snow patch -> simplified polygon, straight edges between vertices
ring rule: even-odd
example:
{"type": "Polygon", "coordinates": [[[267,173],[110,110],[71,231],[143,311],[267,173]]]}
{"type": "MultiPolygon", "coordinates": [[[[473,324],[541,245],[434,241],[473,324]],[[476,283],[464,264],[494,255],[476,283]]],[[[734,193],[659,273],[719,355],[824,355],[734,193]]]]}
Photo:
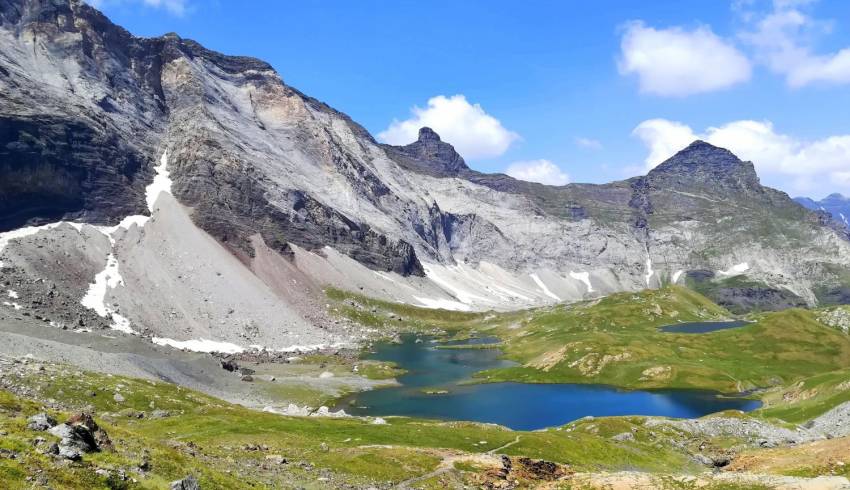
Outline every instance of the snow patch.
{"type": "Polygon", "coordinates": [[[652,277],[654,273],[652,266],[652,262],[650,257],[647,257],[646,262],[646,271],[645,278],[647,286],[648,287],[650,286],[650,282],[652,277]]]}
{"type": "Polygon", "coordinates": [[[554,294],[546,285],[535,272],[529,275],[533,281],[537,284],[545,295],[559,302],[562,301],[561,298],[554,294]]]}
{"type": "Polygon", "coordinates": [[[684,272],[683,270],[679,270],[675,272],[672,277],[672,283],[675,284],[676,284],[681,276],[684,272]]]}
{"type": "Polygon", "coordinates": [[[302,345],[294,345],[276,350],[279,352],[288,353],[296,352],[299,353],[309,352],[323,349],[328,348],[338,348],[345,347],[349,344],[342,342],[338,342],[331,344],[319,344],[300,346],[302,345]]]}
{"type": "Polygon", "coordinates": [[[730,277],[742,274],[750,269],[750,268],[747,262],[735,265],[728,269],[723,271],[717,271],[717,275],[722,276],[730,277]]]}
{"type": "MultiPolygon", "coordinates": [[[[452,277],[443,277],[437,273],[438,268],[429,264],[423,264],[427,277],[450,292],[462,303],[469,305],[474,303],[477,300],[484,301],[483,297],[476,295],[461,288],[456,282],[452,281],[452,277]]],[[[465,270],[462,266],[458,265],[455,270],[469,277],[469,272],[465,270]]],[[[451,270],[450,267],[445,269],[451,270]]]]}
{"type": "Polygon", "coordinates": [[[470,311],[471,309],[470,305],[447,299],[438,299],[414,296],[414,299],[419,302],[419,306],[427,308],[451,310],[456,311],[470,311]]]}
{"type": "Polygon", "coordinates": [[[111,326],[112,329],[120,331],[129,334],[136,334],[136,332],[131,328],[129,319],[117,313],[113,312],[112,315],[113,323],[111,326]]]}
{"type": "Polygon", "coordinates": [[[145,188],[146,200],[149,211],[153,212],[155,203],[160,194],[163,192],[171,194],[172,182],[169,171],[167,169],[168,157],[166,150],[161,157],[159,166],[154,167],[155,175],[152,183],[145,188]]]}
{"type": "Polygon", "coordinates": [[[86,307],[95,311],[99,316],[104,317],[110,312],[105,302],[105,297],[108,289],[114,288],[119,285],[123,285],[123,279],[120,275],[118,266],[118,262],[113,253],[110,253],[107,258],[107,263],[105,269],[96,275],[93,283],[90,284],[86,294],[81,300],[81,304],[86,307]]]}
{"type": "Polygon", "coordinates": [[[208,353],[217,352],[231,354],[241,353],[245,351],[244,347],[228,342],[222,342],[204,339],[197,339],[182,341],[166,338],[154,337],[150,340],[155,344],[163,346],[167,346],[178,349],[183,349],[195,352],[201,352],[208,353]]]}
{"type": "Polygon", "coordinates": [[[93,283],[90,284],[85,296],[81,300],[82,305],[96,312],[99,316],[104,317],[109,316],[113,322],[110,326],[110,328],[130,334],[136,333],[130,326],[130,321],[126,318],[115,311],[111,306],[107,305],[105,300],[108,289],[113,289],[124,284],[123,279],[120,275],[118,261],[111,252],[107,257],[107,263],[105,269],[96,275],[93,283]]]}
{"type": "Polygon", "coordinates": [[[589,272],[576,272],[570,271],[569,275],[572,278],[580,281],[584,283],[587,288],[587,292],[595,292],[590,281],[590,277],[589,272]]]}
{"type": "Polygon", "coordinates": [[[4,300],[3,305],[11,307],[16,310],[18,310],[22,309],[22,306],[19,304],[15,302],[11,302],[5,301],[4,300]]]}
{"type": "Polygon", "coordinates": [[[19,295],[17,292],[10,289],[11,290],[7,290],[8,297],[14,299],[19,299],[19,295]]]}
{"type": "Polygon", "coordinates": [[[335,412],[331,412],[327,406],[322,406],[318,409],[314,411],[309,407],[305,406],[303,407],[291,403],[283,410],[269,406],[264,407],[262,411],[264,412],[278,414],[278,415],[310,417],[326,417],[335,418],[352,417],[343,410],[339,410],[335,412]]]}

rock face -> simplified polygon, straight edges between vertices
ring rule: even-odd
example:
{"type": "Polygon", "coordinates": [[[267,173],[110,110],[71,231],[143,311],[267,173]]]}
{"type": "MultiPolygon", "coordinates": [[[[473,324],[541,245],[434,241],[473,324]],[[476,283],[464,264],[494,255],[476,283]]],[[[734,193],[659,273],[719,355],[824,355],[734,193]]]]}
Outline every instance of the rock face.
{"type": "Polygon", "coordinates": [[[813,305],[823,298],[844,298],[850,253],[846,230],[824,215],[804,209],[781,192],[761,186],[752,164],[699,140],[643,176],[603,185],[577,184],[554,187],[473,171],[451,145],[429,128],[422,128],[416,141],[404,146],[381,145],[347,116],[287,85],[268,63],[251,58],[219,54],[174,34],[138,39],[78,0],[0,0],[0,260],[28,301],[19,305],[52,320],[98,327],[99,322],[159,337],[215,339],[242,345],[273,341],[275,346],[331,342],[328,330],[310,330],[305,324],[323,321],[313,300],[325,283],[415,305],[460,309],[512,308],[576,299],[684,281],[686,271],[709,270],[721,278],[740,276],[780,293],[749,295],[746,304],[790,298],[813,305]],[[77,239],[93,245],[65,250],[55,238],[47,248],[32,248],[33,239],[15,238],[21,226],[59,221],[74,221],[77,239]],[[95,279],[91,269],[114,263],[114,270],[96,319],[76,307],[95,279]],[[178,248],[190,231],[197,247],[190,256],[178,248]],[[78,223],[100,224],[101,238],[85,238],[96,233],[78,223]],[[286,319],[280,325],[265,325],[260,316],[286,319]],[[231,298],[238,289],[251,290],[250,298],[231,298]],[[223,259],[216,246],[239,260],[223,259]],[[60,256],[65,267],[47,267],[60,256]],[[107,230],[122,220],[126,227],[107,230]]]}

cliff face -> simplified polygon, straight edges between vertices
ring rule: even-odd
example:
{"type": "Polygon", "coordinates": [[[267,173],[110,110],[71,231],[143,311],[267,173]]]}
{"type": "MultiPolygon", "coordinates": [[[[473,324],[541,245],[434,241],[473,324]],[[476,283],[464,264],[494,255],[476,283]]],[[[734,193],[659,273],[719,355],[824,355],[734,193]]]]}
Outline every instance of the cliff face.
{"type": "Polygon", "coordinates": [[[269,251],[303,268],[309,277],[405,302],[463,308],[517,307],[686,281],[686,271],[734,272],[814,304],[822,292],[842,287],[850,261],[850,247],[840,226],[795,204],[783,193],[761,186],[751,163],[701,141],[694,143],[644,176],[603,185],[575,184],[553,187],[472,171],[452,146],[426,127],[416,141],[406,146],[381,145],[347,116],[285,84],[269,64],[252,58],[221,55],[174,34],[148,39],[134,37],[89,6],[74,0],[0,0],[0,231],[64,220],[112,226],[126,216],[155,214],[145,197],[161,155],[166,153],[173,197],[190,213],[192,222],[249,266],[269,251]],[[373,273],[354,275],[355,265],[373,273]]]}

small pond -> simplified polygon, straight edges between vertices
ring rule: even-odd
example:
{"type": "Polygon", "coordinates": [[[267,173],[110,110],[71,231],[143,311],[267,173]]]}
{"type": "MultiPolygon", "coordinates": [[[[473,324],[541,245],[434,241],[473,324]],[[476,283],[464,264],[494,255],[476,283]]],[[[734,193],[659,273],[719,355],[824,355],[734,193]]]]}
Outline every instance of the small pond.
{"type": "Polygon", "coordinates": [[[748,325],[750,322],[738,320],[733,321],[698,322],[685,322],[661,327],[660,331],[670,333],[685,333],[694,334],[707,333],[721,330],[737,328],[748,325]]]}
{"type": "MultiPolygon", "coordinates": [[[[401,385],[353,394],[340,400],[335,407],[351,414],[378,416],[394,415],[451,420],[465,420],[500,424],[518,430],[531,430],[561,425],[585,416],[647,415],[689,418],[729,409],[748,411],[760,407],[760,402],[741,398],[718,397],[716,393],[696,390],[662,390],[626,391],[603,385],[498,383],[480,384],[457,384],[469,380],[476,371],[514,365],[509,361],[501,359],[498,349],[458,348],[459,343],[453,341],[451,349],[440,349],[431,339],[405,335],[399,344],[379,344],[368,358],[396,363],[408,372],[397,379],[401,385]]],[[[499,339],[472,340],[471,345],[494,343],[499,339]]]]}

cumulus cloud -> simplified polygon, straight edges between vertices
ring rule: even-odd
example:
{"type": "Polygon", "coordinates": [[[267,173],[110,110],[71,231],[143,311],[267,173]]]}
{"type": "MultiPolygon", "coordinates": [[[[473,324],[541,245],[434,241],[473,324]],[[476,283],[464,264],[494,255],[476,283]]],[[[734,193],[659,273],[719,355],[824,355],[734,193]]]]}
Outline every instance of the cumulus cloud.
{"type": "Polygon", "coordinates": [[[516,141],[520,139],[518,134],[505,128],[499,120],[486,112],[480,105],[469,103],[464,95],[459,95],[448,97],[441,95],[430,98],[425,108],[414,106],[411,110],[411,117],[403,121],[393,120],[387,129],[377,134],[380,140],[393,145],[402,145],[411,143],[417,139],[419,128],[426,126],[432,128],[439,134],[442,140],[452,144],[461,155],[468,159],[479,159],[501,156],[516,141]]]}
{"type": "Polygon", "coordinates": [[[595,139],[582,137],[575,138],[576,145],[582,148],[594,150],[599,150],[603,148],[601,142],[595,139]]]}
{"type": "Polygon", "coordinates": [[[683,123],[661,119],[652,119],[640,123],[632,132],[641,139],[650,152],[644,162],[649,170],[697,139],[728,149],[744,160],[752,161],[760,174],[785,182],[788,190],[795,192],[809,192],[821,190],[826,182],[839,187],[844,191],[850,190],[850,135],[837,135],[811,141],[806,141],[777,131],[770,121],[740,120],[709,128],[699,134],[683,123]]]}
{"type": "Polygon", "coordinates": [[[184,15],[187,11],[187,0],[85,0],[91,5],[96,8],[102,8],[109,5],[115,4],[140,3],[146,6],[154,8],[161,8],[175,15],[180,16],[184,15]]]}
{"type": "Polygon", "coordinates": [[[638,21],[627,24],[621,40],[621,54],[618,67],[621,74],[637,76],[641,92],[657,95],[678,97],[724,89],[749,80],[751,75],[751,65],[747,57],[732,44],[714,34],[709,27],[701,26],[689,31],[676,26],[668,29],[656,29],[638,21]]]}
{"type": "Polygon", "coordinates": [[[816,2],[809,0],[775,0],[771,11],[764,13],[740,8],[741,15],[750,25],[750,29],[740,34],[741,39],[751,46],[756,54],[756,59],[774,72],[784,76],[789,86],[800,87],[818,82],[836,84],[850,83],[850,47],[827,53],[816,53],[813,47],[814,40],[831,31],[833,21],[816,19],[806,13],[805,8],[816,2]]]}
{"type": "Polygon", "coordinates": [[[505,171],[506,174],[517,179],[551,185],[564,185],[570,182],[569,175],[563,172],[559,167],[549,160],[545,159],[537,159],[539,160],[521,161],[515,162],[509,165],[505,171]]]}

